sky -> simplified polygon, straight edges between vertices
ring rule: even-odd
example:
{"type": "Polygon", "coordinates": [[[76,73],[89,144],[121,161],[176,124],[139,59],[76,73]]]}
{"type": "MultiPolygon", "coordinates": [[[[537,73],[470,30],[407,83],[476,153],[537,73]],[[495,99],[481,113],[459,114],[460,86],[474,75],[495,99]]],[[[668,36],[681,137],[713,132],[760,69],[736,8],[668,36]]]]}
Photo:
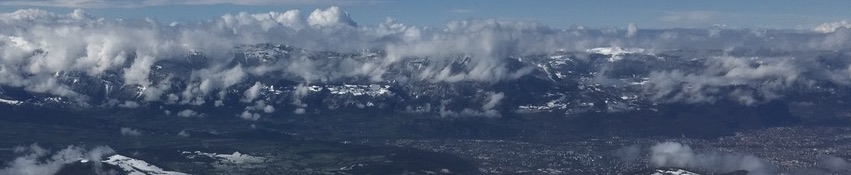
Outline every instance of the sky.
{"type": "Polygon", "coordinates": [[[594,28],[625,27],[630,23],[634,23],[643,28],[695,28],[713,26],[724,26],[732,28],[774,28],[809,29],[820,24],[851,19],[851,0],[822,0],[802,1],[798,0],[750,1],[728,0],[706,1],[689,0],[685,1],[659,0],[600,0],[588,1],[566,0],[534,0],[530,1],[510,0],[396,0],[251,0],[237,1],[215,0],[0,0],[0,12],[10,12],[27,8],[37,8],[59,13],[67,13],[77,9],[83,9],[96,17],[113,18],[152,18],[161,22],[210,20],[228,13],[234,14],[240,12],[256,13],[274,11],[280,12],[295,9],[307,12],[332,6],[338,6],[349,14],[360,25],[376,25],[391,18],[410,25],[427,26],[443,26],[447,21],[469,19],[497,19],[533,21],[557,28],[580,26],[594,28]]]}

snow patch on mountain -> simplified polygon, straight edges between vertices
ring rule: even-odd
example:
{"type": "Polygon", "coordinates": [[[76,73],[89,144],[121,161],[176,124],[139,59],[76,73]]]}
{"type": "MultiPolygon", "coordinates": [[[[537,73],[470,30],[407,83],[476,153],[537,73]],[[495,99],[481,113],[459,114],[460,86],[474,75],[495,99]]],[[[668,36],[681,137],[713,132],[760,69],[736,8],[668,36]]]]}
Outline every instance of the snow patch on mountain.
{"type": "Polygon", "coordinates": [[[21,105],[24,103],[21,101],[5,99],[0,98],[0,103],[5,103],[10,105],[14,105],[16,106],[21,105]]]}
{"type": "Polygon", "coordinates": [[[142,160],[132,158],[121,155],[116,154],[107,158],[108,159],[101,162],[112,165],[118,166],[128,173],[130,175],[187,175],[189,174],[179,172],[171,171],[166,171],[156,166],[150,164],[142,160]]]}
{"type": "Polygon", "coordinates": [[[658,169],[651,175],[701,175],[697,173],[696,173],[681,169],[658,169]]]}
{"type": "Polygon", "coordinates": [[[206,153],[198,151],[191,152],[187,151],[182,151],[181,153],[191,160],[198,156],[203,156],[215,159],[220,163],[233,164],[247,164],[262,163],[266,161],[266,158],[262,157],[254,156],[237,152],[230,154],[206,153]]]}
{"type": "Polygon", "coordinates": [[[557,100],[553,100],[548,102],[544,105],[524,105],[518,106],[518,109],[522,111],[526,111],[530,112],[537,111],[560,110],[565,109],[569,107],[567,103],[562,102],[563,99],[559,99],[557,100]]]}
{"type": "Polygon", "coordinates": [[[622,55],[630,54],[645,53],[645,49],[639,48],[632,48],[610,47],[599,47],[597,48],[587,49],[586,52],[590,53],[594,53],[606,55],[610,55],[609,62],[614,62],[623,59],[622,55]]]}
{"type": "Polygon", "coordinates": [[[644,53],[646,49],[638,48],[631,48],[611,47],[600,47],[596,48],[588,49],[587,52],[591,53],[595,53],[607,55],[618,55],[636,53],[644,53]]]}
{"type": "Polygon", "coordinates": [[[331,94],[340,95],[346,95],[361,96],[365,95],[372,96],[381,96],[389,94],[391,91],[389,90],[390,86],[388,85],[377,85],[373,84],[371,85],[335,85],[315,86],[317,85],[307,87],[309,91],[316,92],[322,91],[324,89],[328,89],[331,94]]]}

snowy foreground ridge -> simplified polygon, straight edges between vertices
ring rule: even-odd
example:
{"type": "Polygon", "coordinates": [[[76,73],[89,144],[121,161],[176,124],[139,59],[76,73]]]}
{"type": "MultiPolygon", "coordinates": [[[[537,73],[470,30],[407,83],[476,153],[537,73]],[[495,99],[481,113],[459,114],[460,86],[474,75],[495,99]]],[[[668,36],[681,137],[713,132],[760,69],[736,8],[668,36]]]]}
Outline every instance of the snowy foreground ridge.
{"type": "Polygon", "coordinates": [[[112,165],[118,166],[130,175],[187,175],[189,174],[179,172],[171,171],[166,171],[158,167],[141,160],[136,159],[117,154],[106,158],[108,159],[101,162],[112,165]]]}

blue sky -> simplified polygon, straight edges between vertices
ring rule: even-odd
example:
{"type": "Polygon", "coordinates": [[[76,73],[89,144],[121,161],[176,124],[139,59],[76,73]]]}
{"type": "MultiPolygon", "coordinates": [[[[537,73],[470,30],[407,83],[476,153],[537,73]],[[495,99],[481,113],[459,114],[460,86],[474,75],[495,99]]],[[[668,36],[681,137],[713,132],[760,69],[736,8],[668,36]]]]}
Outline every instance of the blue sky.
{"type": "Polygon", "coordinates": [[[486,18],[536,21],[557,28],[563,28],[576,25],[594,28],[609,27],[623,27],[632,22],[643,28],[705,27],[715,25],[723,25],[734,28],[789,28],[808,29],[823,23],[851,19],[851,0],[785,0],[763,1],[719,0],[715,1],[633,0],[589,0],[585,1],[567,0],[408,0],[389,1],[359,0],[251,0],[239,1],[209,0],[20,0],[0,0],[0,11],[9,12],[24,8],[38,8],[61,13],[66,13],[77,8],[81,8],[97,17],[116,18],[138,18],[151,17],[163,22],[204,20],[218,17],[225,13],[283,11],[294,9],[299,9],[307,13],[317,8],[325,8],[329,6],[338,6],[349,13],[353,19],[361,25],[375,25],[390,17],[407,24],[425,26],[442,26],[446,21],[473,18],[486,18]]]}

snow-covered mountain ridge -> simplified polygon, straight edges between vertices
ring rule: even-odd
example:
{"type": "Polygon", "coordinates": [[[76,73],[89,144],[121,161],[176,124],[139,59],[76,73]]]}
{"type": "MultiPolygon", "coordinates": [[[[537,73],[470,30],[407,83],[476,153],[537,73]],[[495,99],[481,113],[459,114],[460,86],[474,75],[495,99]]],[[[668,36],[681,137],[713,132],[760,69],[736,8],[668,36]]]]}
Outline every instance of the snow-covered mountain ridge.
{"type": "MultiPolygon", "coordinates": [[[[710,103],[727,100],[746,105],[759,104],[778,99],[796,98],[796,94],[817,94],[834,93],[845,88],[851,78],[840,77],[842,69],[838,69],[834,62],[846,64],[850,62],[843,52],[814,52],[786,53],[786,57],[766,56],[770,51],[741,49],[724,53],[720,51],[675,50],[652,53],[640,48],[609,47],[590,49],[585,52],[558,51],[546,54],[507,57],[495,65],[486,66],[467,55],[456,55],[445,58],[409,58],[386,64],[387,53],[379,49],[347,53],[312,51],[284,45],[263,44],[237,47],[230,58],[210,58],[200,51],[185,55],[183,59],[167,59],[152,64],[146,85],[126,82],[124,69],[108,70],[106,75],[92,76],[84,72],[57,72],[53,78],[69,91],[65,96],[46,93],[37,93],[21,87],[5,86],[0,89],[0,96],[5,104],[44,107],[77,108],[126,108],[170,106],[245,106],[234,115],[254,121],[270,113],[302,113],[341,109],[391,111],[409,113],[431,113],[443,116],[477,116],[498,117],[505,113],[556,112],[575,114],[590,112],[616,112],[642,110],[656,111],[659,104],[678,103],[710,103]],[[488,74],[509,74],[496,79],[488,79],[488,74]],[[796,57],[815,57],[805,61],[796,57]],[[814,75],[832,75],[833,79],[814,75]]],[[[162,110],[167,114],[176,114],[181,111],[162,110]]]]}

